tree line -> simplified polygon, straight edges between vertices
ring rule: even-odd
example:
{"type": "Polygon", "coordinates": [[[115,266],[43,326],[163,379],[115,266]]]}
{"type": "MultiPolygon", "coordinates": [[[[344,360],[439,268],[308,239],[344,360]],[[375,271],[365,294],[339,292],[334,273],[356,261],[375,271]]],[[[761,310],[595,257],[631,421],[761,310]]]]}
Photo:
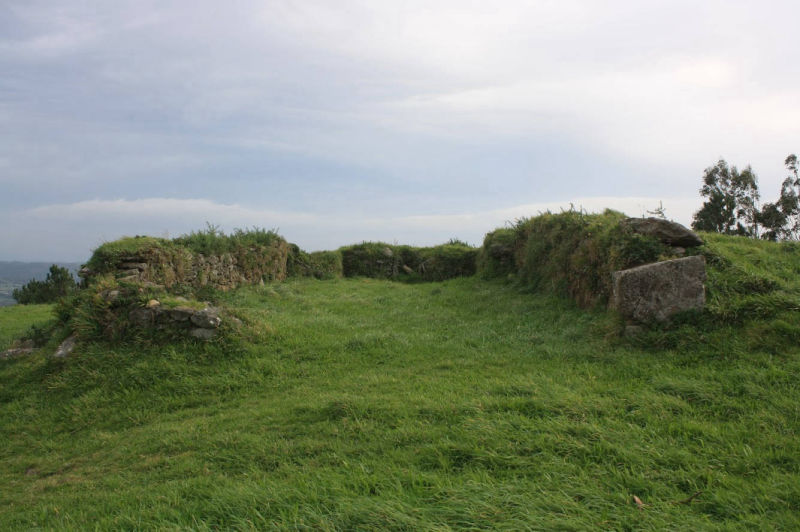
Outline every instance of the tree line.
{"type": "Polygon", "coordinates": [[[721,158],[717,164],[705,170],[700,194],[705,198],[703,205],[694,215],[692,227],[697,230],[744,236],[775,241],[780,240],[800,240],[800,176],[798,176],[798,157],[792,153],[784,161],[788,174],[782,183],[777,201],[759,206],[760,197],[756,175],[749,165],[741,172],[721,158]]]}
{"type": "Polygon", "coordinates": [[[23,304],[50,303],[56,301],[61,297],[68,295],[77,289],[77,285],[72,275],[68,269],[53,264],[50,268],[45,280],[41,281],[34,279],[20,288],[13,291],[12,296],[18,303],[23,304]]]}

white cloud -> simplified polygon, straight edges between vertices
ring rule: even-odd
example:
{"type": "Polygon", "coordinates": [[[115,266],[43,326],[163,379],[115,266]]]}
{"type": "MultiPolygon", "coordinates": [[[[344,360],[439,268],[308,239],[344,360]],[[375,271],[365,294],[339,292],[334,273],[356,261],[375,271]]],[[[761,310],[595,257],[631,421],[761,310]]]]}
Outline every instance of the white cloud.
{"type": "Polygon", "coordinates": [[[119,220],[178,219],[188,218],[195,220],[199,217],[206,216],[208,220],[216,220],[227,225],[233,223],[248,225],[262,223],[266,220],[285,220],[291,223],[306,223],[316,220],[313,215],[252,209],[235,204],[221,204],[205,199],[148,198],[136,200],[90,200],[67,204],[60,204],[37,207],[26,211],[38,219],[73,220],[97,219],[108,217],[119,220]]]}
{"type": "Polygon", "coordinates": [[[799,96],[796,90],[778,86],[752,94],[748,73],[739,72],[743,67],[719,58],[686,58],[665,59],[662,63],[622,71],[577,73],[564,78],[534,79],[409,98],[390,105],[397,127],[427,125],[427,131],[446,136],[469,137],[476,131],[507,138],[551,132],[565,134],[588,145],[595,145],[626,160],[664,167],[678,165],[695,169],[694,173],[683,176],[684,183],[695,187],[703,167],[713,163],[716,157],[743,154],[758,167],[777,169],[790,148],[786,140],[800,138],[800,107],[794,104],[799,96]]]}

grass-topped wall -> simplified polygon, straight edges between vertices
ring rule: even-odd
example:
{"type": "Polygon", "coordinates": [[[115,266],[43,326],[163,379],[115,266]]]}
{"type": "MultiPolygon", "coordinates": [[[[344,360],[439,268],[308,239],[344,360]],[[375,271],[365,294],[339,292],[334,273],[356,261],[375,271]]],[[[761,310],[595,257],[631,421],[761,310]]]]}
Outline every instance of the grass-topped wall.
{"type": "MultiPolygon", "coordinates": [[[[702,233],[703,245],[685,250],[687,255],[702,255],[705,259],[707,278],[705,285],[706,304],[702,311],[680,316],[670,324],[653,325],[635,339],[642,347],[680,347],[729,335],[743,340],[742,349],[765,348],[778,352],[800,342],[800,245],[794,242],[779,243],[711,233],[702,233]]],[[[633,232],[621,213],[607,210],[602,214],[587,215],[578,212],[548,213],[520,221],[512,228],[502,228],[487,234],[478,259],[478,274],[487,278],[498,277],[514,279],[521,286],[539,291],[549,291],[570,296],[581,306],[606,305],[612,289],[612,272],[672,258],[683,249],[666,245],[654,238],[633,232]]]]}
{"type": "Polygon", "coordinates": [[[453,241],[435,247],[418,247],[365,242],[331,251],[305,252],[296,245],[288,243],[275,232],[256,229],[246,231],[238,230],[228,236],[213,226],[172,240],[145,236],[129,237],[106,243],[97,248],[87,264],[84,273],[93,276],[109,274],[123,281],[150,283],[162,286],[171,291],[188,292],[205,287],[226,290],[240,285],[268,281],[279,281],[289,277],[313,277],[322,280],[357,276],[408,281],[437,281],[475,274],[478,249],[459,241],[453,241]]]}
{"type": "Polygon", "coordinates": [[[459,277],[475,275],[478,249],[461,242],[454,241],[438,246],[421,248],[402,245],[393,245],[377,242],[369,242],[340,248],[344,276],[349,277],[359,276],[386,279],[395,279],[407,281],[439,281],[459,277]]]}
{"type": "Polygon", "coordinates": [[[343,273],[342,260],[342,255],[340,251],[328,251],[306,252],[302,250],[295,244],[291,244],[287,264],[287,277],[311,277],[322,280],[328,280],[342,277],[343,273]]]}
{"type": "Polygon", "coordinates": [[[286,277],[289,246],[286,241],[275,232],[258,229],[234,231],[231,235],[226,235],[210,225],[207,230],[195,232],[172,240],[150,237],[128,237],[101,245],[93,254],[86,266],[88,275],[111,274],[119,279],[157,284],[171,290],[182,289],[190,290],[205,287],[227,290],[242,284],[256,283],[262,281],[281,280],[286,277]]]}
{"type": "Polygon", "coordinates": [[[621,213],[607,210],[601,214],[586,214],[572,210],[556,214],[548,213],[518,221],[513,228],[502,228],[487,234],[479,259],[480,274],[485,277],[514,276],[522,285],[539,290],[548,290],[570,295],[581,307],[607,303],[611,290],[612,272],[672,257],[671,249],[655,238],[635,233],[620,223],[627,218],[621,213]]]}

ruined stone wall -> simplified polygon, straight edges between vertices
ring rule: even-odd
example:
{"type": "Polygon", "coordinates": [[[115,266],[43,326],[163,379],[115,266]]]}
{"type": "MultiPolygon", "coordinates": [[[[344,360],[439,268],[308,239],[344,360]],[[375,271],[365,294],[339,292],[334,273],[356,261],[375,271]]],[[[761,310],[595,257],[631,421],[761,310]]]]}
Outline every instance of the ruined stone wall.
{"type": "Polygon", "coordinates": [[[210,287],[222,290],[229,290],[244,284],[252,284],[285,279],[287,259],[289,249],[286,241],[280,240],[269,246],[258,246],[216,255],[203,255],[178,246],[166,247],[155,246],[117,257],[103,265],[100,271],[87,268],[82,269],[79,275],[85,278],[90,278],[99,273],[112,273],[119,281],[141,283],[147,285],[157,285],[169,290],[178,287],[189,287],[195,289],[203,287],[210,287]]]}

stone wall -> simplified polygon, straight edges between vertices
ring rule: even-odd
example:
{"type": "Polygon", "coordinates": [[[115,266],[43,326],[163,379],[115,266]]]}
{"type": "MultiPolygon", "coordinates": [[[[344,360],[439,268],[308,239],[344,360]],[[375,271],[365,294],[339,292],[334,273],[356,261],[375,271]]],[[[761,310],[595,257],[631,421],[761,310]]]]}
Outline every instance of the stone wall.
{"type": "Polygon", "coordinates": [[[156,246],[114,258],[113,262],[104,264],[101,271],[84,268],[79,272],[80,277],[89,279],[99,273],[112,273],[117,280],[124,282],[133,282],[145,285],[156,285],[168,290],[178,286],[194,288],[209,287],[222,290],[229,290],[244,284],[254,284],[267,281],[279,281],[285,279],[287,258],[289,249],[286,241],[278,240],[271,246],[260,246],[217,255],[206,255],[192,252],[184,247],[160,247],[156,246]]]}
{"type": "Polygon", "coordinates": [[[154,328],[160,330],[184,331],[189,336],[203,340],[208,340],[216,336],[218,329],[222,322],[219,309],[206,305],[199,309],[184,305],[170,308],[163,305],[155,299],[148,302],[145,307],[135,308],[128,312],[128,321],[132,327],[140,329],[154,328]]]}

